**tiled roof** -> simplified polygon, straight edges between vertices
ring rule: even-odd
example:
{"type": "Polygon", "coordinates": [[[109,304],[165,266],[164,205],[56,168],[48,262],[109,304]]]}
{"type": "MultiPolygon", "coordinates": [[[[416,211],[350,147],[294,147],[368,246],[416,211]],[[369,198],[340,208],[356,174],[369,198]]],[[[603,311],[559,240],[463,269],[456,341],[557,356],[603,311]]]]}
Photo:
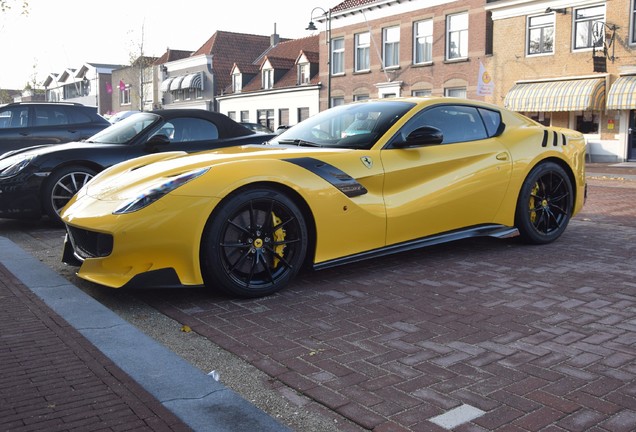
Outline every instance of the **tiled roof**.
{"type": "Polygon", "coordinates": [[[164,64],[171,61],[174,61],[189,57],[192,53],[192,51],[176,50],[168,48],[165,53],[154,62],[154,65],[159,65],[164,64]]]}
{"type": "MultiPolygon", "coordinates": [[[[297,74],[295,66],[297,59],[301,53],[305,54],[310,63],[318,63],[319,53],[319,35],[314,35],[303,38],[295,39],[282,42],[271,48],[265,55],[259,65],[268,60],[273,68],[280,71],[287,71],[283,76],[274,82],[274,88],[281,88],[297,86],[297,74]]],[[[243,87],[242,91],[245,92],[261,90],[261,78],[259,74],[243,87]]],[[[314,78],[317,79],[317,73],[316,77],[312,77],[312,84],[314,78]]]]}
{"type": "Polygon", "coordinates": [[[355,8],[379,2],[377,0],[345,0],[331,9],[331,12],[338,12],[346,10],[351,8],[355,8]]]}
{"type": "Polygon", "coordinates": [[[214,55],[213,69],[218,85],[217,89],[225,89],[231,82],[231,71],[235,63],[241,69],[245,65],[254,63],[270,47],[271,41],[270,36],[254,35],[221,31],[217,31],[208,41],[192,54],[192,56],[203,55],[214,55]]]}

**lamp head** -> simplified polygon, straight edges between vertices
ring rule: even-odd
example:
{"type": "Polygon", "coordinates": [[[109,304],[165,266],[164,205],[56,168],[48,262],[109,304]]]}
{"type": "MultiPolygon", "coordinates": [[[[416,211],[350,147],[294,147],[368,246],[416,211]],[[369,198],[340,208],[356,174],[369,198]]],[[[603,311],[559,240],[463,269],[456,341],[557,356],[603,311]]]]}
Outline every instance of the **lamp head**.
{"type": "Polygon", "coordinates": [[[314,23],[313,21],[310,21],[306,29],[307,30],[313,31],[317,30],[317,28],[314,23]]]}

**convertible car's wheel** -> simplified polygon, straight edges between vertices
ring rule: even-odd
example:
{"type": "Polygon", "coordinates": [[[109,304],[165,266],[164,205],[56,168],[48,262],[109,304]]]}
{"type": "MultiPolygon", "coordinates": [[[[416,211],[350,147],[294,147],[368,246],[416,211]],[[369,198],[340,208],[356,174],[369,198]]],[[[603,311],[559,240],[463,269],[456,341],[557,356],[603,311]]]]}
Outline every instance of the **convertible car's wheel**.
{"type": "Polygon", "coordinates": [[[530,172],[523,185],[519,197],[516,210],[516,225],[520,232],[522,240],[528,243],[537,244],[544,244],[556,240],[565,230],[571,217],[573,205],[573,190],[571,180],[564,170],[557,163],[547,162],[537,166],[530,172]]]}
{"type": "Polygon", "coordinates": [[[57,170],[50,174],[46,182],[43,192],[43,209],[50,219],[55,222],[62,223],[59,214],[61,210],[78,191],[90,180],[95,176],[96,172],[90,168],[75,166],[71,166],[57,170]]]}
{"type": "Polygon", "coordinates": [[[285,287],[298,272],[304,261],[307,249],[307,230],[303,215],[294,202],[285,195],[275,190],[267,188],[260,188],[241,192],[226,199],[209,219],[203,235],[201,249],[202,272],[206,286],[219,288],[229,294],[244,297],[257,297],[269,295],[285,287]]]}

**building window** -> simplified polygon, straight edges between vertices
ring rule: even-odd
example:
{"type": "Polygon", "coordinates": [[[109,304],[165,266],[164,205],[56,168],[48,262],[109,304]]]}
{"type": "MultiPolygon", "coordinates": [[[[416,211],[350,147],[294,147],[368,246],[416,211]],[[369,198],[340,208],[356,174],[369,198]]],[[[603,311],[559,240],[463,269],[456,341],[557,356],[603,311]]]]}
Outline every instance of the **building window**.
{"type": "Polygon", "coordinates": [[[344,105],[345,102],[344,97],[333,97],[331,100],[331,107],[335,107],[337,106],[344,105]]]}
{"type": "Polygon", "coordinates": [[[604,39],[604,31],[605,11],[605,5],[600,5],[576,9],[574,12],[574,49],[581,49],[592,48],[593,46],[602,47],[604,39]]]}
{"type": "Polygon", "coordinates": [[[428,89],[429,90],[413,90],[412,92],[412,96],[417,97],[422,97],[431,96],[432,94],[432,90],[428,89]]]}
{"type": "Polygon", "coordinates": [[[196,88],[195,91],[195,98],[198,99],[202,99],[203,97],[203,92],[201,88],[196,88]]]}
{"type": "Polygon", "coordinates": [[[532,113],[525,113],[526,116],[539,123],[545,126],[550,126],[551,124],[551,113],[541,112],[534,112],[532,113]]]}
{"type": "Polygon", "coordinates": [[[584,134],[599,134],[599,119],[598,115],[591,112],[584,112],[576,116],[576,130],[584,134]]]}
{"type": "Polygon", "coordinates": [[[130,90],[130,84],[129,86],[128,84],[124,86],[120,86],[120,105],[130,105],[131,103],[130,90]]]}
{"type": "Polygon", "coordinates": [[[240,121],[243,122],[249,122],[249,111],[245,110],[244,110],[240,112],[240,121]]]}
{"type": "Polygon", "coordinates": [[[356,94],[358,95],[354,95],[353,98],[354,101],[360,101],[367,100],[371,97],[367,94],[356,94]]]}
{"type": "Polygon", "coordinates": [[[298,120],[296,121],[300,122],[309,118],[309,108],[307,107],[301,107],[297,109],[297,114],[298,120]]]}
{"type": "Polygon", "coordinates": [[[428,19],[423,21],[417,22],[414,25],[414,64],[420,64],[432,62],[433,29],[433,19],[428,19]]]}
{"type": "Polygon", "coordinates": [[[467,94],[466,88],[464,87],[458,87],[456,88],[446,88],[444,91],[444,95],[448,97],[466,98],[467,94]]]}
{"type": "Polygon", "coordinates": [[[262,88],[265,89],[271,89],[273,88],[274,80],[274,70],[272,69],[266,69],[262,71],[262,88]]]}
{"type": "Polygon", "coordinates": [[[332,75],[344,74],[344,38],[340,38],[336,39],[332,39],[331,44],[332,44],[331,49],[332,49],[331,68],[332,75]]]}
{"type": "Polygon", "coordinates": [[[366,71],[370,70],[370,35],[369,31],[364,33],[360,33],[355,35],[355,71],[357,72],[366,71]]]}
{"type": "Polygon", "coordinates": [[[310,83],[310,67],[309,63],[298,64],[298,85],[306,84],[310,83]]]}
{"type": "Polygon", "coordinates": [[[554,47],[554,14],[553,14],[528,17],[528,28],[527,32],[528,38],[527,55],[544,54],[553,53],[554,47]]]}
{"type": "Polygon", "coordinates": [[[232,89],[233,93],[240,93],[242,90],[242,75],[239,73],[232,75],[232,89]]]}
{"type": "Polygon", "coordinates": [[[236,121],[236,112],[234,111],[229,111],[227,115],[228,115],[229,118],[236,121]]]}
{"type": "Polygon", "coordinates": [[[267,127],[271,130],[275,130],[274,121],[275,123],[274,114],[274,109],[266,109],[264,110],[257,110],[257,121],[262,125],[267,127]]]}
{"type": "Polygon", "coordinates": [[[460,14],[448,15],[446,21],[447,33],[446,42],[447,40],[446,56],[447,60],[462,59],[468,57],[468,13],[461,13],[460,14]]]}
{"type": "Polygon", "coordinates": [[[383,30],[383,56],[384,68],[399,67],[400,31],[398,26],[393,27],[385,28],[383,30]]]}

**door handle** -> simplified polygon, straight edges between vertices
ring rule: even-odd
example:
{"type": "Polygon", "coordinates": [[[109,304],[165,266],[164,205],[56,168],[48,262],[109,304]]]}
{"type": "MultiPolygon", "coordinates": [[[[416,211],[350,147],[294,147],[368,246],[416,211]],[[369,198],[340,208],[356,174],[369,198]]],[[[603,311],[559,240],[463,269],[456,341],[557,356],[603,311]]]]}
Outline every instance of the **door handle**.
{"type": "Polygon", "coordinates": [[[502,161],[507,161],[509,157],[508,153],[507,152],[503,152],[496,155],[496,159],[502,161]]]}

